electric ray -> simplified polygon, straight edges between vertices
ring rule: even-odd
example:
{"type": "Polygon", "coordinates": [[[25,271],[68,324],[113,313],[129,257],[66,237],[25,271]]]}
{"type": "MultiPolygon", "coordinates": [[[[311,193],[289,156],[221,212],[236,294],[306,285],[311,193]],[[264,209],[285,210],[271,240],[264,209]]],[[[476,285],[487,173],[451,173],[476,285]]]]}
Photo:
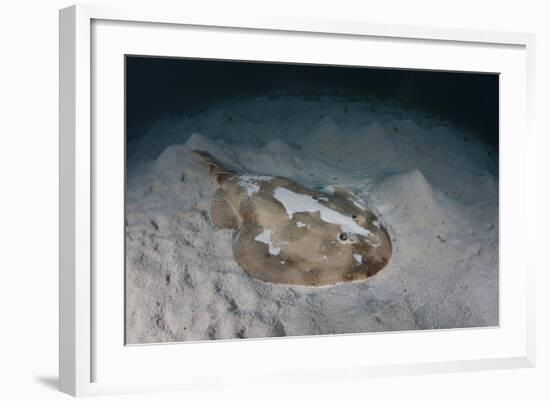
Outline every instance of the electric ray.
{"type": "Polygon", "coordinates": [[[322,286],[345,282],[364,280],[380,271],[388,262],[393,252],[390,237],[375,215],[356,194],[342,188],[333,188],[327,193],[309,189],[287,178],[234,172],[224,166],[207,152],[195,150],[208,164],[210,174],[215,177],[219,187],[214,194],[211,203],[211,220],[217,228],[234,230],[232,247],[235,260],[253,278],[272,283],[311,286],[322,286]]]}

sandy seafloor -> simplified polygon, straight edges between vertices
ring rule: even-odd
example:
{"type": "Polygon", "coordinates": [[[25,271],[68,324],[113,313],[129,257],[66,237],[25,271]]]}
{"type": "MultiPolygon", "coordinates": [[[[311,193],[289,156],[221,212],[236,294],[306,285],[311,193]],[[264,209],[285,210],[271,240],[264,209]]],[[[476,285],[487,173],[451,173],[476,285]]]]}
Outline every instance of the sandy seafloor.
{"type": "Polygon", "coordinates": [[[498,325],[498,160],[492,149],[468,132],[431,117],[395,107],[333,97],[310,99],[291,95],[235,99],[189,115],[170,116],[158,121],[127,145],[126,256],[126,341],[132,344],[182,341],[491,326],[498,325]],[[393,256],[385,269],[366,281],[317,288],[270,284],[251,279],[232,257],[232,231],[215,229],[209,217],[210,199],[217,187],[198,157],[190,152],[194,149],[206,150],[225,163],[244,172],[285,176],[313,189],[335,184],[352,190],[364,199],[386,227],[393,241],[393,256]]]}

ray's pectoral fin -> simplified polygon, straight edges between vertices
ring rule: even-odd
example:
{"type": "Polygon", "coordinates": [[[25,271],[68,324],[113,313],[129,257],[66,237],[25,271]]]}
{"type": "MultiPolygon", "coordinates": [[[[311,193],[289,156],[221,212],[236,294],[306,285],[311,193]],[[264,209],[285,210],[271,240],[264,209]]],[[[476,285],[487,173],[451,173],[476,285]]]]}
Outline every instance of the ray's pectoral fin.
{"type": "Polygon", "coordinates": [[[237,229],[240,224],[240,220],[237,215],[232,204],[226,199],[223,189],[217,189],[213,196],[211,203],[211,208],[210,212],[212,221],[215,226],[221,229],[237,229]]]}

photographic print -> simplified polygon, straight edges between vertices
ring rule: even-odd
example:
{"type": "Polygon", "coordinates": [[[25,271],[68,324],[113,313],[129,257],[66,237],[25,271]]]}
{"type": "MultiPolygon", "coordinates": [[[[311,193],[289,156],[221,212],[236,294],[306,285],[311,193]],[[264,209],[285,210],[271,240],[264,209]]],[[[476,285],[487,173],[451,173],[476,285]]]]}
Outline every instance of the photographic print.
{"type": "Polygon", "coordinates": [[[499,326],[499,78],[497,74],[215,60],[125,56],[126,177],[125,188],[125,344],[138,344],[463,328],[499,326]]]}

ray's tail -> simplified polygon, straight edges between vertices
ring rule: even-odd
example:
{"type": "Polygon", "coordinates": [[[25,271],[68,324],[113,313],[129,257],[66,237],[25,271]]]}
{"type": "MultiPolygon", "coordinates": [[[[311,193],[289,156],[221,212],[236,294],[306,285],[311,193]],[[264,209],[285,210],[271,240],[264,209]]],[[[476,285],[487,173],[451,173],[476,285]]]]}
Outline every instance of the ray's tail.
{"type": "Polygon", "coordinates": [[[226,167],[218,160],[207,151],[197,150],[193,150],[193,152],[199,155],[206,163],[208,167],[209,174],[213,176],[216,180],[218,184],[220,184],[227,179],[236,174],[236,172],[226,167]]]}

